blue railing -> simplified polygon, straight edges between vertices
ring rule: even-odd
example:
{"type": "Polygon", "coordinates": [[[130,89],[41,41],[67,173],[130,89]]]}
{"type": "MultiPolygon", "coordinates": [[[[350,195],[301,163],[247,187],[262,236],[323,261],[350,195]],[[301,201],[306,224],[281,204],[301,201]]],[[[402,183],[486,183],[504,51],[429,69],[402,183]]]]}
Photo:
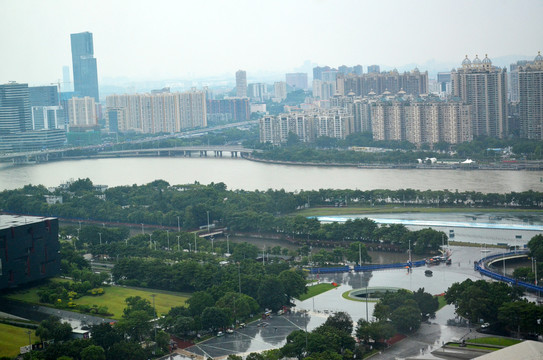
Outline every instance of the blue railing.
{"type": "Polygon", "coordinates": [[[501,254],[496,254],[485,257],[476,262],[474,266],[474,270],[478,271],[482,275],[487,276],[496,280],[508,283],[513,285],[520,286],[533,291],[543,291],[543,286],[537,286],[533,284],[525,282],[496,273],[484,268],[482,265],[488,261],[493,260],[497,258],[503,258],[505,259],[509,256],[513,255],[528,254],[528,251],[520,251],[518,252],[512,252],[501,254]]]}
{"type": "MultiPolygon", "coordinates": [[[[353,270],[356,272],[363,271],[371,271],[376,270],[401,268],[412,267],[419,267],[425,265],[425,260],[420,260],[411,263],[411,266],[409,262],[403,263],[386,264],[374,265],[354,266],[353,270]]],[[[320,273],[320,274],[329,273],[343,273],[351,271],[347,265],[343,267],[315,268],[309,269],[311,274],[315,274],[320,273]]]]}

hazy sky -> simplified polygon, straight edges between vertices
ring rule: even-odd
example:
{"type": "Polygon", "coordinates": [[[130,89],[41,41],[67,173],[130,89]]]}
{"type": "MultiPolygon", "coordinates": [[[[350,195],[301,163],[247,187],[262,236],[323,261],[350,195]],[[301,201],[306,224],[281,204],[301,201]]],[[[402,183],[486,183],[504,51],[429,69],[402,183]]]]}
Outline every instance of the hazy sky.
{"type": "Polygon", "coordinates": [[[9,81],[28,82],[34,85],[55,82],[62,77],[62,65],[69,65],[71,71],[70,33],[89,31],[94,34],[94,47],[98,65],[99,78],[125,77],[133,80],[198,78],[223,74],[234,74],[237,69],[246,69],[249,74],[259,72],[292,72],[307,60],[317,64],[333,66],[362,64],[365,72],[367,65],[376,64],[400,67],[405,64],[422,64],[429,60],[460,63],[465,54],[494,57],[509,55],[535,56],[538,50],[543,50],[543,1],[537,0],[403,0],[399,1],[327,0],[195,0],[189,1],[139,0],[0,0],[0,84],[9,81]]]}

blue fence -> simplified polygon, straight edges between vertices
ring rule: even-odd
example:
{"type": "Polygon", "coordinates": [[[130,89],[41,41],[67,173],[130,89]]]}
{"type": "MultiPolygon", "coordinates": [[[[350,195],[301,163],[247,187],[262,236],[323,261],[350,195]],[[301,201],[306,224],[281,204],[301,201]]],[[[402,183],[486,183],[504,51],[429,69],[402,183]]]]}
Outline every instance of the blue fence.
{"type": "MultiPolygon", "coordinates": [[[[362,271],[369,271],[386,269],[390,269],[412,267],[419,267],[425,265],[425,260],[419,260],[411,263],[411,267],[409,262],[403,263],[388,264],[374,265],[354,266],[353,270],[357,272],[362,271]]],[[[315,274],[320,273],[320,274],[329,273],[343,273],[351,271],[347,265],[343,267],[317,268],[313,268],[309,269],[311,274],[315,274]]]]}
{"type": "Polygon", "coordinates": [[[496,273],[484,268],[483,264],[490,260],[501,258],[505,258],[510,255],[527,254],[527,251],[523,251],[521,252],[511,252],[503,254],[497,254],[488,256],[481,259],[475,263],[474,268],[478,272],[483,275],[494,279],[500,281],[523,287],[530,290],[535,291],[543,291],[543,286],[537,286],[533,284],[525,282],[496,273]]]}

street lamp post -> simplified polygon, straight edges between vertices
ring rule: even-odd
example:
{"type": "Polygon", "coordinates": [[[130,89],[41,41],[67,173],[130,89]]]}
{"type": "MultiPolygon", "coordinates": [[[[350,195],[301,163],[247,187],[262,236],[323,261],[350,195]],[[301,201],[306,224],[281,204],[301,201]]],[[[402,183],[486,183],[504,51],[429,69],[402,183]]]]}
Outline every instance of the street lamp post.
{"type": "Polygon", "coordinates": [[[169,239],[170,241],[169,236],[169,230],[167,230],[167,235],[168,249],[167,249],[169,252],[170,248],[170,243],[169,239]]]}
{"type": "Polygon", "coordinates": [[[144,225],[145,224],[141,223],[142,229],[142,234],[145,234],[144,229],[144,225]]]}
{"type": "Polygon", "coordinates": [[[102,236],[100,235],[102,235],[99,231],[98,235],[99,233],[99,237],[100,245],[102,245],[102,236]]]}
{"type": "Polygon", "coordinates": [[[197,235],[195,231],[194,236],[195,249],[194,252],[197,252],[197,241],[196,243],[197,235]]]}
{"type": "Polygon", "coordinates": [[[149,234],[150,248],[152,251],[152,234],[149,234]]]}
{"type": "Polygon", "coordinates": [[[229,234],[225,235],[227,236],[227,253],[229,254],[230,253],[229,250],[229,234]]]}
{"type": "Polygon", "coordinates": [[[209,234],[210,230],[209,215],[209,211],[205,211],[207,212],[207,231],[209,234]]]}
{"type": "Polygon", "coordinates": [[[180,235],[177,236],[178,244],[178,251],[180,251],[180,235]]]}
{"type": "Polygon", "coordinates": [[[180,218],[181,217],[177,216],[177,222],[178,228],[178,232],[180,232],[180,218]]]}
{"type": "Polygon", "coordinates": [[[238,280],[239,292],[241,295],[241,285],[240,270],[240,264],[241,263],[237,262],[238,268],[238,280]]]}

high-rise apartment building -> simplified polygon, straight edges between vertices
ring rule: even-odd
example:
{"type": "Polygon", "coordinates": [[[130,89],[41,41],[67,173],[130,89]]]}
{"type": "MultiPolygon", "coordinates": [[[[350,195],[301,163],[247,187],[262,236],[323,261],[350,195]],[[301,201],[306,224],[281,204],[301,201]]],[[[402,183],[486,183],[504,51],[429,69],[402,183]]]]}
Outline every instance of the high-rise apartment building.
{"type": "Polygon", "coordinates": [[[269,115],[265,116],[260,119],[260,141],[263,143],[269,142],[275,145],[286,142],[290,133],[294,134],[303,142],[311,142],[320,136],[324,136],[343,139],[351,133],[353,119],[352,115],[342,109],[334,109],[332,110],[322,110],[310,112],[297,112],[286,113],[275,116],[269,115]]]}
{"type": "Polygon", "coordinates": [[[467,56],[462,63],[462,67],[451,71],[452,95],[461,99],[467,104],[472,105],[473,117],[472,121],[473,125],[473,136],[488,136],[502,138],[508,135],[507,89],[506,70],[492,66],[492,61],[486,56],[482,61],[476,56],[472,63],[467,56]]]}
{"type": "Polygon", "coordinates": [[[529,62],[526,60],[520,60],[514,64],[510,64],[510,68],[508,86],[509,97],[508,98],[510,102],[515,103],[519,102],[519,75],[518,70],[520,66],[525,66],[529,62]]]}
{"type": "Polygon", "coordinates": [[[519,114],[520,122],[520,133],[521,137],[530,139],[543,140],[543,57],[539,52],[533,62],[518,67],[519,114]]]}
{"type": "Polygon", "coordinates": [[[287,91],[286,82],[275,82],[274,85],[274,96],[273,101],[276,102],[280,102],[285,99],[286,99],[287,95],[287,91]]]}
{"type": "Polygon", "coordinates": [[[346,95],[352,92],[357,96],[365,96],[371,93],[380,95],[386,92],[396,94],[402,91],[409,95],[419,95],[428,93],[428,72],[421,72],[416,68],[409,72],[400,73],[396,70],[388,72],[362,74],[361,76],[355,75],[348,75],[338,74],[337,83],[337,88],[340,95],[346,95]]]}
{"type": "Polygon", "coordinates": [[[367,72],[371,74],[376,74],[380,73],[380,66],[378,65],[369,65],[367,68],[367,72]]]}
{"type": "Polygon", "coordinates": [[[285,76],[287,85],[294,89],[295,90],[307,90],[308,88],[308,84],[307,73],[287,73],[285,76]]]}
{"type": "Polygon", "coordinates": [[[96,111],[96,106],[95,101],[93,97],[86,96],[82,98],[76,97],[72,97],[68,102],[68,115],[70,128],[89,129],[96,127],[98,125],[96,111]]]}
{"type": "Polygon", "coordinates": [[[123,109],[123,116],[118,118],[118,128],[120,132],[130,131],[134,131],[146,133],[170,133],[179,132],[186,129],[207,127],[206,102],[206,93],[202,91],[191,91],[182,93],[178,92],[174,93],[165,92],[153,94],[115,95],[111,95],[106,98],[107,109],[123,109]]]}
{"type": "Polygon", "coordinates": [[[318,66],[313,68],[313,80],[322,80],[322,74],[324,71],[328,71],[332,69],[329,66],[319,67],[318,66]]]}
{"type": "Polygon", "coordinates": [[[246,121],[250,120],[250,106],[248,98],[227,98],[229,99],[213,100],[207,100],[206,108],[208,120],[220,121],[237,122],[246,121]]]}
{"type": "Polygon", "coordinates": [[[248,85],[248,96],[251,100],[260,102],[266,100],[268,97],[267,85],[263,83],[252,83],[248,85]]]}
{"type": "Polygon", "coordinates": [[[236,73],[236,96],[239,97],[247,97],[247,80],[246,71],[242,70],[238,70],[236,73]]]}
{"type": "Polygon", "coordinates": [[[93,37],[92,33],[88,32],[71,34],[71,41],[72,63],[73,71],[74,91],[81,97],[89,96],[94,98],[95,102],[99,103],[99,94],[97,72],[97,65],[95,57],[94,59],[93,37]]]}
{"type": "Polygon", "coordinates": [[[423,144],[434,144],[441,141],[454,144],[472,140],[471,127],[471,106],[464,104],[460,101],[440,101],[436,99],[425,99],[415,98],[411,100],[400,99],[389,99],[385,98],[371,104],[371,126],[374,140],[389,140],[408,141],[419,146],[423,144]]]}

